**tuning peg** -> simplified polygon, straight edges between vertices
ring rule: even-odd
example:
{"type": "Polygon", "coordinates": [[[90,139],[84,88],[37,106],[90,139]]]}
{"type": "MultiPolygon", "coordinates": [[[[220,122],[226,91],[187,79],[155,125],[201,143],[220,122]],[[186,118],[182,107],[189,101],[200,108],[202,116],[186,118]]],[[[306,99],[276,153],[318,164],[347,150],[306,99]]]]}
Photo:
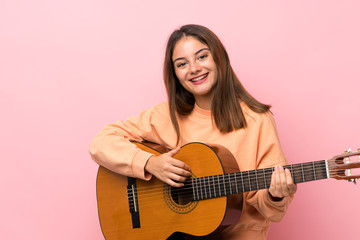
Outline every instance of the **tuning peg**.
{"type": "MultiPolygon", "coordinates": [[[[345,163],[350,163],[350,159],[351,158],[347,157],[343,160],[345,160],[345,163]]],[[[351,176],[352,174],[351,173],[351,169],[348,169],[347,172],[347,176],[351,176]]],[[[344,152],[346,153],[351,153],[351,148],[350,148],[346,151],[344,152]]],[[[349,181],[353,181],[355,179],[349,179],[349,181]]]]}

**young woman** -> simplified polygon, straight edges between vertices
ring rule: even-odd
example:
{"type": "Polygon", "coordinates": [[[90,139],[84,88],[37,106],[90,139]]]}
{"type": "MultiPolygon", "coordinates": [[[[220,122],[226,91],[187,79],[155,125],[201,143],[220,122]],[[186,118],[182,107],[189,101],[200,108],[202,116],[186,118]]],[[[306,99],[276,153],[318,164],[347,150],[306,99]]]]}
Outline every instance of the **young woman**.
{"type": "Polygon", "coordinates": [[[90,147],[91,156],[97,163],[119,174],[147,180],[155,177],[173,187],[183,187],[183,182],[191,176],[191,167],[179,160],[172,157],[179,152],[181,146],[190,142],[201,142],[221,145],[227,148],[235,158],[241,171],[275,167],[269,189],[248,192],[243,194],[243,200],[239,207],[243,211],[238,223],[227,228],[216,239],[265,239],[271,221],[278,222],[283,218],[293,195],[296,191],[296,187],[288,170],[284,170],[281,166],[287,163],[280,144],[273,117],[269,110],[270,106],[260,103],[249,94],[241,84],[231,67],[227,53],[217,36],[207,28],[197,25],[185,25],[171,34],[166,49],[164,64],[164,80],[168,95],[168,101],[145,110],[135,117],[107,125],[93,140],[90,147]],[[160,144],[172,150],[167,153],[157,156],[141,150],[129,141],[148,141],[160,144]]]}

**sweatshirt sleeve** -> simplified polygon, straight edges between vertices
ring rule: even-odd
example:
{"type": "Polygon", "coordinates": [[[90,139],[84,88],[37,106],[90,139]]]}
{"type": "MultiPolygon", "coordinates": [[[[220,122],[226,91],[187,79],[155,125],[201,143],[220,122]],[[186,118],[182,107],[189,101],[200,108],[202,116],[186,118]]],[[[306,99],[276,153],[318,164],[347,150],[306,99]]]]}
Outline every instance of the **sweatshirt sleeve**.
{"type": "MultiPolygon", "coordinates": [[[[258,132],[258,139],[257,162],[257,169],[272,167],[276,165],[286,165],[287,161],[282,150],[276,128],[275,122],[271,113],[263,114],[258,132]]],[[[275,222],[279,222],[285,215],[288,207],[294,196],[285,197],[280,201],[273,201],[270,196],[267,189],[262,190],[255,191],[247,193],[246,199],[247,203],[251,205],[255,208],[269,221],[275,222]]]]}
{"type": "Polygon", "coordinates": [[[140,142],[145,140],[161,144],[161,140],[154,125],[154,119],[161,119],[161,117],[155,117],[156,112],[162,111],[153,107],[142,112],[137,116],[128,118],[126,121],[118,121],[114,123],[106,125],[93,139],[90,144],[89,152],[93,160],[100,165],[122,175],[134,177],[146,180],[151,179],[151,173],[146,172],[144,168],[148,159],[153,155],[145,151],[139,149],[136,145],[131,143],[130,141],[136,141],[140,142]]]}

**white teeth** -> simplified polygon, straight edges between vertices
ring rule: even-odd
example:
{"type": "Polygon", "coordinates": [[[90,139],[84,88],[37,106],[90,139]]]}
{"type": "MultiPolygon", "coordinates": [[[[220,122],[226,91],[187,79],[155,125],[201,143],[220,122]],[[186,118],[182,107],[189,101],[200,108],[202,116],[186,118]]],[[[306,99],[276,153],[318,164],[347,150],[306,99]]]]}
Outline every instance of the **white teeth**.
{"type": "Polygon", "coordinates": [[[191,80],[192,81],[197,81],[203,79],[208,75],[206,74],[204,75],[203,75],[191,80]]]}

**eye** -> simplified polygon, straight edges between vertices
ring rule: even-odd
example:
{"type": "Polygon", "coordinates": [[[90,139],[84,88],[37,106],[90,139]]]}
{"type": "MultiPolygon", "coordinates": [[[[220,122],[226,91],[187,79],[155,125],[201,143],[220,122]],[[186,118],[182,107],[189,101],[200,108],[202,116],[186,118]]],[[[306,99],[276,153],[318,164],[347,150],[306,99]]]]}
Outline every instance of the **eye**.
{"type": "Polygon", "coordinates": [[[205,59],[209,56],[206,54],[199,56],[198,59],[201,60],[205,59]]]}
{"type": "Polygon", "coordinates": [[[186,62],[181,62],[176,65],[178,68],[181,68],[185,66],[186,64],[186,62]]]}

